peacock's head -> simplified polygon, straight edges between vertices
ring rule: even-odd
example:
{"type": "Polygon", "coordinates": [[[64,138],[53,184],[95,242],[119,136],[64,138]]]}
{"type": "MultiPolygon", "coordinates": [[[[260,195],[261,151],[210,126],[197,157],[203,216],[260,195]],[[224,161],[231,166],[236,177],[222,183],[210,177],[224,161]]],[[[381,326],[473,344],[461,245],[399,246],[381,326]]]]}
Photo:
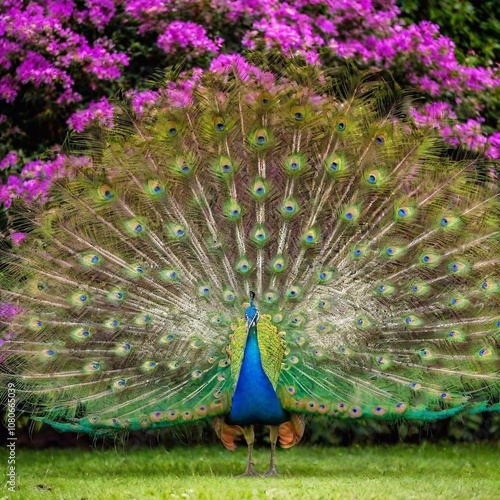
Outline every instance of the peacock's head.
{"type": "Polygon", "coordinates": [[[247,322],[247,326],[249,329],[252,325],[256,325],[258,321],[259,317],[259,312],[257,308],[255,306],[253,301],[255,297],[255,293],[251,290],[249,294],[250,298],[250,304],[248,308],[246,308],[245,313],[245,318],[247,322]]]}

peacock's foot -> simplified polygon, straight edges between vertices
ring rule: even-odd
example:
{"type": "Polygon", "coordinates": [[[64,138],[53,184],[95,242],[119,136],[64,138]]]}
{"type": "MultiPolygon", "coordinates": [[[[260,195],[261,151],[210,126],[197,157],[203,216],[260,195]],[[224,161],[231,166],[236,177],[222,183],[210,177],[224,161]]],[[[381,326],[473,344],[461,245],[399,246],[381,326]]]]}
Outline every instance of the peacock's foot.
{"type": "Polygon", "coordinates": [[[278,476],[278,475],[277,471],[275,467],[273,467],[268,470],[268,471],[263,474],[263,476],[271,477],[275,476],[274,477],[278,476]]]}
{"type": "Polygon", "coordinates": [[[253,477],[258,477],[262,475],[253,469],[250,470],[247,470],[243,473],[239,475],[235,476],[236,478],[253,477]]]}

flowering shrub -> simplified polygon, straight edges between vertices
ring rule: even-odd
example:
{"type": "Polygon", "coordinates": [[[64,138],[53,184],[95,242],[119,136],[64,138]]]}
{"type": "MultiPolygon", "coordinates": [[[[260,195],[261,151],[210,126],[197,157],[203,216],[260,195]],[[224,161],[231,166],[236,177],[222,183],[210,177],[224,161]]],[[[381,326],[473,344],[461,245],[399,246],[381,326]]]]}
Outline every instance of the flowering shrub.
{"type": "MultiPolygon", "coordinates": [[[[417,122],[436,127],[453,146],[461,144],[495,158],[500,157],[500,133],[485,135],[482,116],[485,96],[500,85],[499,75],[491,68],[463,66],[456,60],[453,42],[440,34],[438,26],[426,21],[405,26],[394,0],[299,0],[288,3],[282,0],[86,0],[34,0],[28,3],[21,0],[4,0],[0,6],[0,101],[4,110],[0,117],[0,132],[3,144],[0,150],[0,174],[5,178],[0,190],[0,202],[8,207],[15,196],[30,200],[44,195],[52,178],[66,174],[66,165],[60,157],[46,161],[31,159],[63,140],[65,127],[80,131],[94,119],[112,127],[112,106],[108,98],[120,88],[129,97],[135,110],[141,113],[155,102],[155,92],[144,89],[141,83],[158,67],[173,65],[184,59],[186,67],[220,67],[228,63],[227,54],[247,49],[275,48],[287,55],[301,53],[308,61],[334,64],[338,59],[352,58],[362,65],[389,69],[402,85],[411,85],[422,94],[427,102],[413,113],[417,122]],[[457,118],[462,122],[450,122],[450,118],[457,118]],[[19,175],[13,174],[23,165],[19,175]]],[[[187,99],[190,81],[169,86],[172,99],[187,99]]]]}

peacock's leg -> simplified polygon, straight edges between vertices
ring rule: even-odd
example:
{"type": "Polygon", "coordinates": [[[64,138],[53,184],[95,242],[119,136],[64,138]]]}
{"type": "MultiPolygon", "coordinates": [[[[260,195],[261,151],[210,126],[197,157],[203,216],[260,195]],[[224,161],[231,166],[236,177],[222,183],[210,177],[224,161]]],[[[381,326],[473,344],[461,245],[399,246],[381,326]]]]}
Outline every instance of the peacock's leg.
{"type": "Polygon", "coordinates": [[[275,463],[275,453],[276,445],[279,434],[279,426],[270,426],[270,432],[271,450],[270,463],[269,470],[264,474],[267,476],[277,476],[277,473],[275,463]]]}
{"type": "Polygon", "coordinates": [[[247,463],[246,467],[245,472],[237,477],[255,476],[259,476],[260,474],[256,472],[253,466],[252,458],[252,454],[255,435],[254,434],[254,426],[243,426],[242,428],[243,432],[248,448],[247,463]]]}

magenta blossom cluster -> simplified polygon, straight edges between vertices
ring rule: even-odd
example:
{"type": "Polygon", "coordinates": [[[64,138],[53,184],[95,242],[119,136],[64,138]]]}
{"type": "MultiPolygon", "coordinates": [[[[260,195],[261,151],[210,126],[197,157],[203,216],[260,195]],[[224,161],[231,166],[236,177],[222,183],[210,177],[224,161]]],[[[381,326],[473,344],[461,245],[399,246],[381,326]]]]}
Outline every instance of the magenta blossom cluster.
{"type": "MultiPolygon", "coordinates": [[[[427,102],[413,112],[417,122],[435,127],[450,144],[464,146],[493,158],[500,157],[499,132],[488,136],[483,131],[480,93],[500,87],[498,68],[466,67],[457,61],[452,40],[440,34],[438,26],[429,22],[412,25],[405,25],[394,0],[183,0],[30,0],[4,0],[0,5],[0,103],[13,104],[33,89],[46,99],[47,106],[57,106],[59,114],[65,115],[70,128],[80,132],[94,120],[112,127],[113,108],[106,96],[106,85],[119,79],[124,82],[141,75],[129,74],[136,58],[151,53],[151,45],[171,63],[197,60],[212,61],[211,68],[216,70],[232,63],[241,49],[277,49],[286,55],[302,54],[310,63],[320,63],[320,52],[325,51],[337,58],[353,58],[371,67],[389,69],[423,94],[427,102]],[[474,110],[471,116],[460,116],[462,123],[454,121],[460,108],[474,110]],[[71,113],[79,101],[83,109],[71,113]]],[[[19,175],[10,175],[0,190],[0,203],[9,206],[13,197],[20,196],[30,201],[43,196],[59,165],[56,161],[29,161],[19,175]]],[[[153,106],[157,96],[154,91],[126,91],[137,114],[142,114],[153,106]]],[[[173,102],[185,103],[199,72],[194,71],[191,79],[169,84],[167,90],[173,102]]],[[[0,159],[0,173],[20,168],[25,152],[13,149],[0,159]]],[[[16,114],[0,114],[0,126],[16,133],[16,114]]],[[[156,60],[155,64],[162,66],[163,61],[156,60]]]]}
{"type": "MultiPolygon", "coordinates": [[[[0,186],[0,200],[7,209],[15,198],[20,198],[28,202],[43,201],[45,200],[49,188],[54,179],[71,176],[72,173],[82,166],[88,164],[88,159],[84,157],[68,157],[63,154],[58,154],[54,160],[47,161],[39,160],[30,161],[25,164],[19,175],[9,175],[6,182],[0,186]]],[[[11,237],[14,244],[20,244],[23,239],[22,233],[14,233],[11,237]]]]}
{"type": "Polygon", "coordinates": [[[13,317],[19,313],[21,311],[15,305],[7,303],[0,303],[0,319],[8,319],[13,317]]]}
{"type": "Polygon", "coordinates": [[[500,159],[500,132],[496,132],[487,137],[482,132],[481,123],[485,120],[480,116],[474,119],[469,119],[464,123],[457,121],[457,117],[449,103],[437,101],[435,102],[427,103],[420,107],[412,109],[412,114],[417,124],[423,126],[429,126],[440,131],[442,136],[447,142],[456,147],[460,146],[472,151],[479,151],[484,153],[488,157],[494,159],[500,159]]]}
{"type": "Polygon", "coordinates": [[[102,125],[111,128],[113,127],[113,117],[114,109],[113,107],[106,97],[102,97],[98,102],[91,102],[87,108],[76,112],[69,118],[67,122],[70,127],[71,128],[78,132],[82,132],[93,120],[97,121],[102,125]]]}
{"type": "Polygon", "coordinates": [[[99,27],[105,26],[115,12],[114,1],[85,1],[88,8],[78,12],[72,0],[40,2],[24,2],[20,0],[5,0],[0,7],[0,98],[9,103],[15,100],[23,86],[30,85],[40,89],[62,105],[82,99],[72,74],[72,67],[76,66],[88,77],[90,86],[97,80],[114,80],[121,75],[123,66],[128,64],[129,58],[127,54],[115,51],[111,40],[103,37],[91,42],[82,34],[78,33],[77,25],[89,22],[99,27]],[[106,5],[113,8],[106,9],[106,5]]]}

